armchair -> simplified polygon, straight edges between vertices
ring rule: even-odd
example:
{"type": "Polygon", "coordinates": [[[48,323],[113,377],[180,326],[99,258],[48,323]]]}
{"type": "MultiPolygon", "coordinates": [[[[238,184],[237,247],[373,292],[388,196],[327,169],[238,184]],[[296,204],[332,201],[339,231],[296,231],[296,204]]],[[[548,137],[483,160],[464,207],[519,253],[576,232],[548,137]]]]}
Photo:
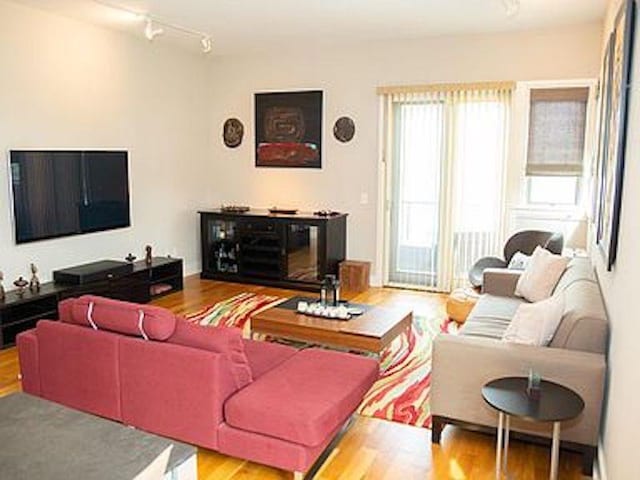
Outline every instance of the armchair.
{"type": "Polygon", "coordinates": [[[537,246],[541,246],[555,254],[561,254],[564,245],[564,241],[562,233],[532,230],[527,230],[518,232],[510,237],[505,244],[504,249],[504,259],[496,257],[484,257],[478,260],[469,271],[469,281],[475,287],[483,287],[483,274],[486,269],[493,268],[506,268],[509,264],[512,258],[518,251],[530,256],[537,246]]]}

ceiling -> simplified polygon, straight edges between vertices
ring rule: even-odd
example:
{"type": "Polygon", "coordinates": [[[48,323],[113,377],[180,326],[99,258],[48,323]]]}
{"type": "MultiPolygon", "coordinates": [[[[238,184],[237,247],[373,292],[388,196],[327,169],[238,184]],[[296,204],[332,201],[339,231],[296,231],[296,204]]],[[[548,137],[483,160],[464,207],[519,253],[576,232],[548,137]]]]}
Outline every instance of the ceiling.
{"type": "MultiPolygon", "coordinates": [[[[173,23],[210,34],[214,43],[214,54],[227,54],[276,49],[291,45],[310,43],[343,45],[347,43],[446,35],[540,29],[598,21],[604,17],[607,0],[520,0],[520,9],[516,15],[508,17],[502,0],[99,0],[13,0],[21,3],[141,34],[143,26],[140,20],[104,6],[101,2],[117,5],[173,23]]],[[[194,49],[200,47],[196,42],[190,41],[194,49]]]]}

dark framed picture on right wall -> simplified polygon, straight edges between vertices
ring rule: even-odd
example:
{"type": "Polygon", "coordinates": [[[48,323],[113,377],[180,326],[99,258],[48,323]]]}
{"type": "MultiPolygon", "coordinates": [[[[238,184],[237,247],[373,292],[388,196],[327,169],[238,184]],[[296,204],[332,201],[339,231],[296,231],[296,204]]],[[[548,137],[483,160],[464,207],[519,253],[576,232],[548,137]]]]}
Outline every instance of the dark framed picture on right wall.
{"type": "Polygon", "coordinates": [[[599,119],[595,199],[596,206],[595,227],[597,244],[606,260],[608,270],[611,270],[616,260],[622,199],[629,96],[634,22],[635,18],[635,0],[624,0],[614,22],[614,26],[605,52],[599,90],[599,119]]]}

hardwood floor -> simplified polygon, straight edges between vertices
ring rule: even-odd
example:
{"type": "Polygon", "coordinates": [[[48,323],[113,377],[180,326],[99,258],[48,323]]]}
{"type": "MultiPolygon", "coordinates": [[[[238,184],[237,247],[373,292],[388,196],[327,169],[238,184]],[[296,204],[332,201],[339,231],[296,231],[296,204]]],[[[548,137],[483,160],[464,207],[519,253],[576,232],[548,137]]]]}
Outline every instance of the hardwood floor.
{"type": "MultiPolygon", "coordinates": [[[[440,447],[431,445],[429,430],[359,416],[327,460],[315,479],[320,480],[367,480],[454,479],[493,479],[495,458],[494,437],[451,427],[445,427],[440,447]]],[[[169,295],[154,303],[180,313],[191,312],[239,293],[248,291],[285,297],[299,292],[262,287],[201,280],[197,276],[186,278],[184,291],[169,295]]],[[[200,448],[198,458],[200,480],[291,479],[293,474],[242,460],[226,456],[200,448]]],[[[549,449],[512,440],[509,456],[509,478],[524,480],[548,478],[549,449]]],[[[364,303],[409,306],[418,314],[444,308],[444,297],[440,295],[393,289],[374,288],[352,299],[364,303]]],[[[18,362],[16,348],[0,351],[0,396],[20,390],[18,362]]],[[[560,462],[560,478],[569,480],[583,478],[580,473],[580,456],[562,451],[560,462]]]]}

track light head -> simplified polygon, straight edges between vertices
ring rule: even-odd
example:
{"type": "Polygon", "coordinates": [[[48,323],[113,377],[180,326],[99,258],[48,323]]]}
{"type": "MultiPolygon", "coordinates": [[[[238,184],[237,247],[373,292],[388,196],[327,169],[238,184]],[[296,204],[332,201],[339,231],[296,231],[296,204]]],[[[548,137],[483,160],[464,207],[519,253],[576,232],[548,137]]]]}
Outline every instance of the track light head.
{"type": "Polygon", "coordinates": [[[210,53],[212,50],[212,41],[210,37],[208,36],[204,36],[201,40],[201,44],[203,53],[210,53]]]}
{"type": "Polygon", "coordinates": [[[502,1],[507,17],[511,18],[516,16],[519,12],[520,8],[520,0],[502,0],[502,1]]]}
{"type": "Polygon", "coordinates": [[[144,33],[147,40],[152,41],[158,36],[164,33],[163,29],[159,27],[154,27],[153,19],[147,18],[144,33]]]}

